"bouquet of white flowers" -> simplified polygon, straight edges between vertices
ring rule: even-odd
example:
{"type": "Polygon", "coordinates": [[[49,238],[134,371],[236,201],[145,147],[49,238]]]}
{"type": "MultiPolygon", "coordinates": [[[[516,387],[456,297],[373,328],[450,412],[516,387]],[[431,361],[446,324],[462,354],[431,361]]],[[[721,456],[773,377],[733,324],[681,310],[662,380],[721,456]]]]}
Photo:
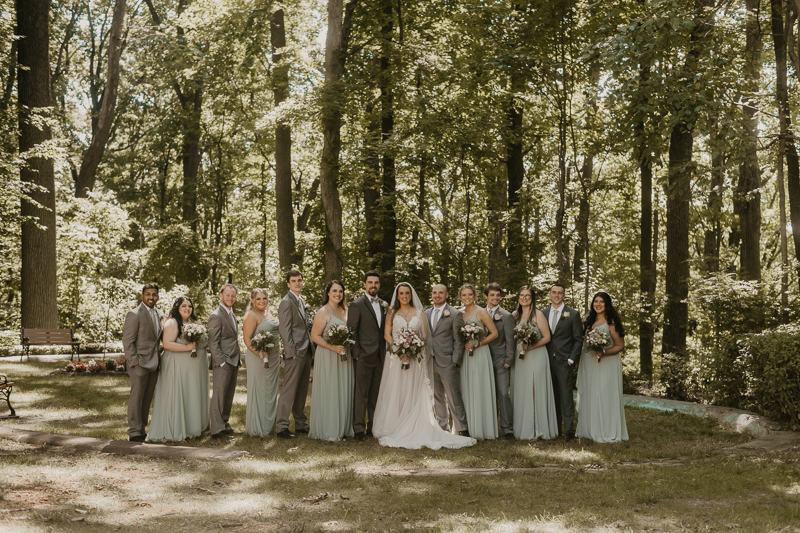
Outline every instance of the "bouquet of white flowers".
{"type": "Polygon", "coordinates": [[[537,329],[527,322],[522,322],[516,326],[514,330],[514,338],[517,343],[519,354],[519,359],[523,360],[525,355],[524,348],[523,350],[524,345],[533,346],[541,340],[541,335],[537,329]]]}
{"type": "Polygon", "coordinates": [[[405,358],[409,360],[402,363],[402,369],[407,370],[410,366],[410,359],[416,359],[418,362],[422,360],[422,350],[426,343],[415,331],[407,328],[404,328],[399,331],[394,332],[393,337],[393,342],[391,346],[391,351],[398,356],[401,360],[405,358]]]}
{"type": "MultiPolygon", "coordinates": [[[[459,332],[459,336],[462,341],[469,344],[474,347],[478,347],[481,341],[485,336],[485,331],[482,325],[473,322],[469,322],[460,328],[459,332]]],[[[472,350],[468,355],[473,356],[472,350]]]]}
{"type": "MultiPolygon", "coordinates": [[[[182,333],[185,340],[189,343],[199,343],[207,333],[207,329],[205,326],[195,323],[184,323],[182,327],[182,333]]],[[[192,350],[190,357],[197,357],[196,348],[192,350]]]]}
{"type": "Polygon", "coordinates": [[[251,339],[251,344],[255,352],[259,352],[263,354],[261,357],[264,363],[264,368],[269,368],[269,358],[268,349],[275,347],[275,337],[271,332],[265,331],[257,331],[251,339]]]}
{"type": "MultiPolygon", "coordinates": [[[[591,329],[586,335],[585,342],[589,351],[597,352],[601,354],[605,352],[605,348],[610,341],[610,336],[606,332],[596,329],[591,329]]],[[[597,355],[598,362],[601,356],[597,355]]]]}
{"type": "MultiPolygon", "coordinates": [[[[323,338],[330,344],[336,346],[346,346],[350,344],[355,344],[355,341],[351,339],[353,332],[349,327],[343,324],[329,324],[323,334],[323,338]]],[[[346,349],[344,354],[340,354],[341,361],[347,361],[348,357],[346,349]]]]}

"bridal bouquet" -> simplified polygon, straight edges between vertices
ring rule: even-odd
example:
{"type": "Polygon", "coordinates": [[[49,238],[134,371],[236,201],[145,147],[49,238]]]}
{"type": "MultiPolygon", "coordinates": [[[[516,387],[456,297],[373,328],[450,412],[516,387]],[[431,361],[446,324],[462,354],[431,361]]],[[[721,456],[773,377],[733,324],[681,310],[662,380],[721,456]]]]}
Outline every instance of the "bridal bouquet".
{"type": "MultiPolygon", "coordinates": [[[[329,324],[324,332],[323,337],[329,344],[337,346],[340,345],[345,347],[349,344],[355,344],[355,340],[352,340],[353,332],[349,327],[343,324],[329,324]]],[[[345,349],[345,353],[340,354],[341,361],[347,361],[347,352],[345,349]]]]}
{"type": "Polygon", "coordinates": [[[268,349],[275,347],[275,336],[271,332],[265,331],[257,331],[251,339],[251,345],[255,352],[259,352],[267,354],[261,356],[264,363],[264,368],[269,368],[269,358],[268,349]]]}
{"type": "MultiPolygon", "coordinates": [[[[182,327],[183,336],[187,341],[189,343],[199,343],[207,333],[207,329],[205,326],[195,323],[185,323],[182,327]]],[[[196,347],[191,353],[190,357],[197,357],[196,347]]]]}
{"type": "MultiPolygon", "coordinates": [[[[482,325],[470,322],[460,328],[459,332],[459,336],[462,341],[474,347],[478,347],[481,341],[485,336],[485,331],[482,325]]],[[[473,356],[472,350],[468,355],[473,356]]]]}
{"type": "Polygon", "coordinates": [[[530,324],[526,322],[522,322],[516,326],[514,330],[514,338],[517,343],[517,347],[519,352],[519,359],[523,361],[525,354],[523,347],[524,345],[533,346],[541,340],[541,336],[538,330],[530,324]]]}
{"type": "MultiPolygon", "coordinates": [[[[606,332],[596,329],[591,329],[586,335],[585,342],[589,351],[597,352],[601,354],[605,352],[605,348],[610,341],[610,336],[606,332]]],[[[600,354],[597,357],[598,363],[600,360],[600,354]]]]}
{"type": "Polygon", "coordinates": [[[408,361],[402,363],[402,369],[407,370],[410,366],[410,360],[414,359],[421,363],[422,357],[422,350],[426,343],[415,331],[407,328],[404,328],[399,331],[394,333],[391,348],[392,353],[396,354],[401,360],[407,357],[408,361]]]}

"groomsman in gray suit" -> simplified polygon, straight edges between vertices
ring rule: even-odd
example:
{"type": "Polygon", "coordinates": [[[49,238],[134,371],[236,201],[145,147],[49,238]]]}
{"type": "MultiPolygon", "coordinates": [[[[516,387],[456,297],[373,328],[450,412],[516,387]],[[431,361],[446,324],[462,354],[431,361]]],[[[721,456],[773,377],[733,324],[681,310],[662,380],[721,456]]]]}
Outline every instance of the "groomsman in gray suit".
{"type": "Polygon", "coordinates": [[[510,384],[510,369],[513,364],[516,347],[514,336],[515,322],[513,316],[499,305],[502,298],[502,288],[498,283],[492,282],[483,287],[487,303],[487,311],[497,327],[498,337],[489,344],[492,357],[498,408],[500,413],[500,423],[502,432],[505,438],[510,440],[514,440],[513,425],[513,408],[509,392],[510,384]]]}
{"type": "Polygon", "coordinates": [[[372,437],[372,428],[386,352],[386,344],[383,335],[387,304],[377,296],[380,286],[380,274],[375,271],[367,271],[364,276],[364,284],[365,294],[350,304],[347,317],[347,324],[353,331],[355,344],[352,349],[355,371],[355,382],[353,428],[356,440],[363,440],[365,436],[372,437]],[[367,415],[367,420],[365,425],[365,411],[367,415]]]}
{"type": "Polygon", "coordinates": [[[146,437],[145,427],[148,421],[149,412],[158,376],[160,345],[163,329],[161,322],[162,314],[155,306],[159,296],[157,284],[145,284],[142,290],[141,297],[142,303],[136,308],[128,312],[125,319],[123,331],[123,343],[127,369],[130,379],[131,390],[128,405],[129,440],[133,442],[144,442],[146,437]]]}
{"type": "Polygon", "coordinates": [[[551,286],[550,297],[552,304],[542,311],[548,321],[551,333],[551,341],[546,345],[550,359],[550,366],[555,398],[558,430],[560,436],[562,432],[562,419],[567,440],[572,440],[575,436],[575,412],[573,396],[574,382],[572,366],[578,364],[581,354],[583,339],[583,328],[580,315],[576,310],[564,305],[564,287],[558,284],[551,286]]]}
{"type": "Polygon", "coordinates": [[[434,359],[434,398],[436,419],[443,430],[448,431],[448,404],[453,418],[454,430],[465,437],[469,435],[465,410],[461,391],[460,368],[463,357],[464,346],[459,337],[458,333],[464,322],[462,313],[447,303],[448,292],[444,285],[438,284],[432,288],[432,298],[434,305],[425,312],[429,327],[429,347],[434,359]]]}
{"type": "Polygon", "coordinates": [[[223,438],[234,433],[229,423],[229,419],[235,391],[240,363],[240,349],[238,339],[238,324],[233,309],[238,292],[236,287],[231,284],[224,284],[220,290],[221,305],[210,315],[208,322],[209,351],[211,356],[213,376],[213,389],[210,413],[210,427],[212,438],[223,438]]]}
{"type": "Polygon", "coordinates": [[[308,421],[304,411],[308,391],[314,347],[310,340],[307,324],[307,309],[301,294],[303,286],[303,276],[298,270],[290,270],[286,275],[286,280],[289,291],[279,304],[278,314],[280,335],[283,343],[284,357],[284,380],[279,394],[276,419],[276,431],[279,438],[289,439],[296,436],[289,431],[289,417],[291,413],[295,419],[295,433],[308,434],[309,430],[308,421]]]}

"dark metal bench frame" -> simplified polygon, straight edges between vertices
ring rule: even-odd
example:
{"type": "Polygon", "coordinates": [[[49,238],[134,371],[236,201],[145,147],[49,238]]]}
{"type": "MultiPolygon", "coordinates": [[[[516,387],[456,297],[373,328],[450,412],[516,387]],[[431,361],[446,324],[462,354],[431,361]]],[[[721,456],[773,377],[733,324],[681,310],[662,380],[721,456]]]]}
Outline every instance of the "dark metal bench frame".
{"type": "Polygon", "coordinates": [[[23,351],[21,355],[20,362],[26,354],[29,361],[30,355],[29,350],[31,345],[69,345],[71,348],[71,354],[70,361],[72,361],[74,356],[78,355],[78,361],[80,361],[79,349],[81,342],[75,340],[74,330],[72,329],[21,328],[20,334],[23,351]],[[35,334],[38,336],[44,335],[45,339],[37,339],[32,343],[29,335],[35,334]],[[54,334],[62,339],[50,339],[49,337],[54,334]],[[69,333],[69,341],[65,340],[67,332],[69,333]]]}
{"type": "Polygon", "coordinates": [[[4,419],[11,418],[18,418],[13,407],[10,402],[10,396],[12,392],[13,388],[14,382],[9,382],[5,375],[0,375],[0,398],[5,399],[10,411],[10,415],[0,417],[4,419]]]}

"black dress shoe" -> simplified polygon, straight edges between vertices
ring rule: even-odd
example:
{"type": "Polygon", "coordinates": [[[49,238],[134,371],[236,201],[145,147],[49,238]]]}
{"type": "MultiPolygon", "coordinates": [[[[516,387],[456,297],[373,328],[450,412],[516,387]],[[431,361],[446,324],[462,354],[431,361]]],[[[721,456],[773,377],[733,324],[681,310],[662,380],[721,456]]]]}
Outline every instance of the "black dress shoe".
{"type": "Polygon", "coordinates": [[[355,440],[359,441],[363,441],[365,438],[365,432],[356,432],[354,436],[355,440]]]}
{"type": "Polygon", "coordinates": [[[566,441],[568,442],[574,440],[576,437],[574,432],[570,432],[566,434],[566,441]]]}
{"type": "Polygon", "coordinates": [[[309,429],[305,428],[307,429],[298,429],[294,432],[297,434],[303,434],[308,435],[309,433],[309,429]]]}
{"type": "Polygon", "coordinates": [[[371,429],[369,430],[367,430],[365,434],[366,437],[371,438],[373,437],[373,433],[371,429]]]}
{"type": "Polygon", "coordinates": [[[210,435],[212,439],[222,439],[227,437],[228,435],[223,431],[220,432],[215,434],[210,435]]]}
{"type": "Polygon", "coordinates": [[[220,432],[221,435],[229,436],[234,435],[234,431],[231,429],[225,429],[220,432]]]}
{"type": "Polygon", "coordinates": [[[131,436],[129,439],[130,442],[144,442],[146,438],[146,436],[141,435],[139,436],[131,436]]]}
{"type": "Polygon", "coordinates": [[[507,440],[515,440],[515,437],[513,433],[506,433],[503,437],[507,440]]]}
{"type": "Polygon", "coordinates": [[[458,434],[461,436],[469,437],[470,435],[468,431],[469,430],[463,430],[458,432],[458,434]]]}
{"type": "Polygon", "coordinates": [[[277,433],[277,437],[283,439],[290,439],[295,438],[294,434],[290,433],[288,429],[285,429],[277,433]]]}

